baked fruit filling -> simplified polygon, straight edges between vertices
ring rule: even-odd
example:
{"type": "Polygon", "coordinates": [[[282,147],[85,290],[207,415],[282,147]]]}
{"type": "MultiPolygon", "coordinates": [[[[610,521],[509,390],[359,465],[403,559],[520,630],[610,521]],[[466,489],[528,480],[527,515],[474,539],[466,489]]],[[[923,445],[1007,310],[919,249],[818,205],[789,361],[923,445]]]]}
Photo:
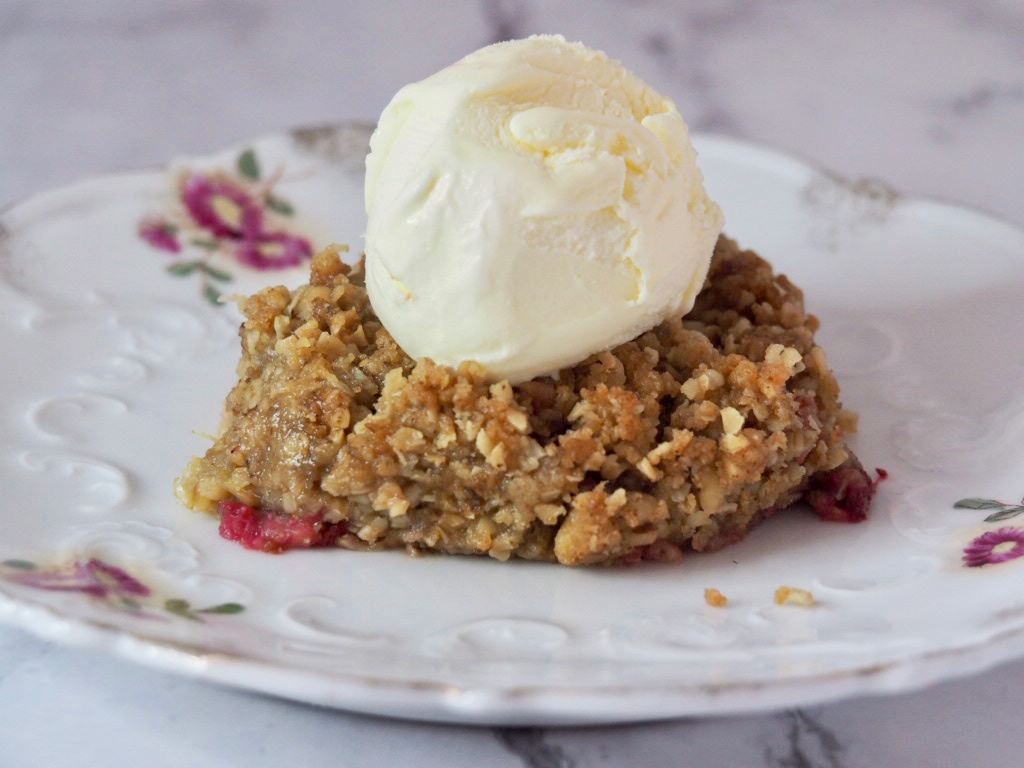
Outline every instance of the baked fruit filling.
{"type": "Polygon", "coordinates": [[[221,517],[221,534],[250,548],[274,552],[312,546],[489,555],[500,560],[518,557],[572,565],[678,559],[685,548],[706,552],[740,540],[755,523],[803,499],[825,520],[864,520],[875,486],[846,446],[856,418],[840,406],[838,385],[814,336],[819,322],[804,309],[801,291],[760,257],[721,236],[703,290],[686,318],[671,318],[635,339],[550,376],[515,384],[490,382],[482,368],[470,362],[455,369],[408,357],[378,321],[367,298],[362,267],[344,264],[336,247],[315,256],[309,284],[295,291],[271,287],[244,301],[238,382],[228,396],[221,434],[204,456],[192,460],[178,483],[178,495],[190,508],[221,517]]]}

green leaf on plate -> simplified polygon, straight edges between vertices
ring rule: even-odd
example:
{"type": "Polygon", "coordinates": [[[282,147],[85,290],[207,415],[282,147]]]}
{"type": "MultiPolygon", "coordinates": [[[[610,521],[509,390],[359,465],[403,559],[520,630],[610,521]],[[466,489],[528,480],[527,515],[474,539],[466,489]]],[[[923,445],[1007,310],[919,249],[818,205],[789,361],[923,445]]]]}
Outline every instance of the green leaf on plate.
{"type": "Polygon", "coordinates": [[[214,279],[219,281],[228,282],[233,279],[230,274],[222,270],[213,267],[207,264],[203,263],[197,265],[205,274],[214,279]]]}
{"type": "Polygon", "coordinates": [[[169,265],[166,270],[171,274],[178,277],[184,277],[193,273],[198,265],[196,262],[180,262],[169,265]]]}
{"type": "Polygon", "coordinates": [[[237,603],[231,603],[229,602],[198,610],[197,613],[216,614],[237,614],[242,612],[245,610],[245,606],[237,603]]]}
{"type": "Polygon", "coordinates": [[[214,285],[206,285],[204,292],[204,296],[207,300],[207,301],[216,306],[222,306],[220,301],[221,293],[214,285]]]}
{"type": "Polygon", "coordinates": [[[37,568],[36,564],[30,561],[18,559],[4,560],[2,565],[21,570],[36,570],[37,568]]]}
{"type": "Polygon", "coordinates": [[[215,250],[219,249],[221,245],[219,241],[211,238],[194,238],[189,241],[191,245],[207,250],[215,250]]]}
{"type": "Polygon", "coordinates": [[[245,177],[252,180],[259,180],[261,174],[259,165],[255,154],[252,149],[247,149],[240,154],[237,160],[237,167],[240,174],[245,177]]]}
{"type": "Polygon", "coordinates": [[[294,213],[294,207],[287,201],[281,198],[273,196],[269,196],[266,203],[268,208],[284,216],[292,216],[294,213]]]}
{"type": "Polygon", "coordinates": [[[180,598],[170,598],[165,601],[164,606],[165,610],[180,617],[195,621],[202,621],[192,610],[188,601],[180,598]]]}
{"type": "Polygon", "coordinates": [[[954,508],[975,509],[981,510],[986,509],[1002,509],[1005,505],[998,501],[992,499],[976,498],[966,498],[958,501],[954,504],[954,508]]]}
{"type": "Polygon", "coordinates": [[[990,515],[985,518],[985,522],[996,522],[1008,519],[1024,513],[1024,506],[1012,506],[990,515]]]}

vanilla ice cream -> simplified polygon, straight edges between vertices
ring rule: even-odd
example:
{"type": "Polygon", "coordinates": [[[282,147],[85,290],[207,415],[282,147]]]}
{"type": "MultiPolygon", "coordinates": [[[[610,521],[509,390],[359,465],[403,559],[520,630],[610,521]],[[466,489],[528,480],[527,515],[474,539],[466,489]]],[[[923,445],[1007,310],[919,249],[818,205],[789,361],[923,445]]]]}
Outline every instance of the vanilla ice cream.
{"type": "Polygon", "coordinates": [[[453,366],[470,359],[483,363],[494,377],[519,382],[579,362],[588,355],[627,341],[671,316],[689,312],[706,276],[712,251],[723,224],[719,207],[707,197],[686,125],[674,105],[606,55],[557,36],[539,36],[485,47],[423,81],[402,88],[382,113],[366,163],[366,282],[372,306],[389,332],[410,356],[453,366]]]}

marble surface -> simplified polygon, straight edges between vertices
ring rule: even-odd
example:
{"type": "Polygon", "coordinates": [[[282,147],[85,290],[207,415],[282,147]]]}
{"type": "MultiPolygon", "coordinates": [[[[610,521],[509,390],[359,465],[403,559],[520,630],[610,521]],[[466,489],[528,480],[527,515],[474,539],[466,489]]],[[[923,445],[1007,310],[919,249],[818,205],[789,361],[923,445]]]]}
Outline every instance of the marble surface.
{"type": "MultiPolygon", "coordinates": [[[[694,130],[725,133],[787,150],[848,177],[877,177],[899,190],[964,202],[1024,225],[1024,5],[1017,0],[929,0],[852,2],[708,0],[695,1],[497,2],[454,0],[443,3],[205,0],[194,2],[111,0],[80,3],[0,1],[0,206],[79,177],[155,165],[177,154],[203,151],[276,128],[375,116],[397,88],[494,39],[555,31],[608,51],[677,101],[694,130]]],[[[143,765],[151,766],[306,765],[529,766],[536,768],[636,765],[843,767],[902,765],[1019,766],[1024,737],[1017,725],[1024,662],[901,696],[861,699],[787,712],[596,729],[472,729],[397,722],[328,711],[208,686],[38,640],[0,626],[0,764],[6,766],[143,765]]]]}

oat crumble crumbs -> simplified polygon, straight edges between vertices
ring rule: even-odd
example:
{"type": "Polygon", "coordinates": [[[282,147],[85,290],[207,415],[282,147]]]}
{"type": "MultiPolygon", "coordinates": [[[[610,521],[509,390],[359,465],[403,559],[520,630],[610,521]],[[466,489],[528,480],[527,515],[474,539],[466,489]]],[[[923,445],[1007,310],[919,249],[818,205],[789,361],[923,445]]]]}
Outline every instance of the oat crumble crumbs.
{"type": "Polygon", "coordinates": [[[815,605],[816,602],[813,593],[808,590],[787,586],[781,586],[774,592],[774,603],[777,605],[789,605],[807,607],[815,605]]]}
{"type": "Polygon", "coordinates": [[[389,548],[547,560],[569,565],[682,559],[684,548],[709,552],[739,540],[757,523],[803,498],[826,520],[863,520],[875,487],[845,446],[856,417],[841,408],[837,383],[813,337],[819,322],[804,310],[802,292],[761,258],[724,237],[719,240],[705,287],[687,317],[669,319],[631,341],[558,372],[514,386],[489,380],[483,367],[469,362],[455,369],[409,358],[381,325],[368,302],[361,265],[347,266],[333,247],[314,257],[309,285],[293,291],[271,286],[244,301],[238,382],[227,397],[222,432],[205,456],[193,459],[178,482],[177,493],[187,507],[221,517],[221,533],[252,548],[278,552],[298,545],[370,550],[389,548]]]}
{"type": "Polygon", "coordinates": [[[717,589],[713,588],[706,588],[704,591],[704,598],[707,605],[714,607],[725,607],[728,602],[728,598],[717,589]]]}

